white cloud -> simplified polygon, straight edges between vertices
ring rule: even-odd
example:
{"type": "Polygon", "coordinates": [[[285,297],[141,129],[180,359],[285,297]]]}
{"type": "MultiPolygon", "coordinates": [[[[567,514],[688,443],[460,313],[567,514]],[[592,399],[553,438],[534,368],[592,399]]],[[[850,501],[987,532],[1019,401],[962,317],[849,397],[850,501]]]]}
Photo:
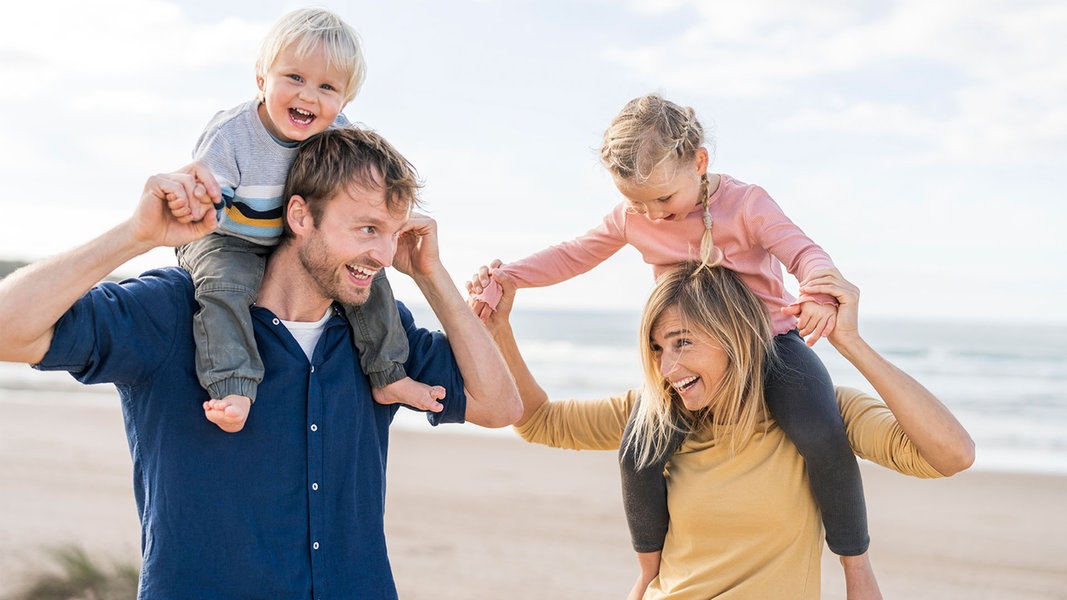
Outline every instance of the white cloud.
{"type": "MultiPolygon", "coordinates": [[[[1019,3],[996,0],[956,3],[901,0],[887,4],[883,12],[865,12],[853,2],[793,3],[775,0],[728,4],[691,1],[687,7],[670,6],[681,23],[687,13],[693,17],[676,35],[649,42],[608,48],[604,56],[625,66],[635,76],[685,92],[717,98],[778,102],[785,112],[791,100],[799,111],[780,124],[798,132],[807,124],[813,132],[824,127],[850,134],[886,133],[898,136],[924,138],[942,159],[979,161],[1047,159],[1051,151],[1061,161],[1067,154],[1067,64],[1062,59],[1067,50],[1062,31],[1067,29],[1067,4],[1048,2],[1019,3]],[[818,82],[854,77],[847,106],[840,106],[840,96],[818,82]],[[865,98],[864,83],[881,76],[878,87],[894,90],[892,99],[865,98]],[[942,73],[915,73],[915,80],[881,74],[885,68],[918,70],[933,66],[942,73]],[[989,153],[990,148],[1002,149],[1004,153],[989,153]]],[[[649,11],[650,3],[634,3],[634,10],[649,11]]]]}

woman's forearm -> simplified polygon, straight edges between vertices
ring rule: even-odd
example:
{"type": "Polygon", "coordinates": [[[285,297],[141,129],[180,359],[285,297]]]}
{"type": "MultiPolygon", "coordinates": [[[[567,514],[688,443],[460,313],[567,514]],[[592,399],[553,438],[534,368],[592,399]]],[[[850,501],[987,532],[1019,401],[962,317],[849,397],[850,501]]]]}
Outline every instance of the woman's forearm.
{"type": "Polygon", "coordinates": [[[490,321],[488,327],[507,364],[516,383],[523,406],[523,413],[521,418],[514,425],[520,426],[526,423],[539,408],[548,402],[548,396],[534,378],[520,352],[510,323],[505,319],[499,319],[503,322],[490,321]]]}
{"type": "Polygon", "coordinates": [[[871,384],[892,412],[903,430],[922,456],[939,472],[945,475],[951,475],[969,467],[974,462],[974,443],[967,431],[946,406],[921,384],[882,356],[856,334],[832,341],[839,352],[856,367],[871,384]]]}

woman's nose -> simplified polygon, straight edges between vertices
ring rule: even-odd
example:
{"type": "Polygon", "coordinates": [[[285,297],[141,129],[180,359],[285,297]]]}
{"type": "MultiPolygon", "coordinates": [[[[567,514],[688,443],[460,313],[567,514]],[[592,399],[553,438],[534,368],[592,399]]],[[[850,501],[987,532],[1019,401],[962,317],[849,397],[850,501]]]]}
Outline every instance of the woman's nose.
{"type": "Polygon", "coordinates": [[[674,371],[677,366],[677,359],[672,355],[665,352],[660,356],[660,371],[662,376],[666,378],[674,371]]]}

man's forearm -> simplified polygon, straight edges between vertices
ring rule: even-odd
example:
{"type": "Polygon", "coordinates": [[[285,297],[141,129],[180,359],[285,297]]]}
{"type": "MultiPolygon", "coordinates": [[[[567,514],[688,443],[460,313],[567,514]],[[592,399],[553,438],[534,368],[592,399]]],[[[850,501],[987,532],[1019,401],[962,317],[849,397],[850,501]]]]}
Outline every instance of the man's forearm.
{"type": "Polygon", "coordinates": [[[33,363],[39,362],[50,347],[54,325],[67,310],[89,289],[126,261],[149,250],[151,246],[133,237],[128,223],[124,223],[80,247],[24,267],[0,281],[0,322],[5,324],[0,330],[0,360],[33,363]]]}
{"type": "Polygon", "coordinates": [[[453,353],[462,373],[468,396],[467,421],[488,427],[501,427],[509,425],[521,416],[522,409],[515,383],[499,350],[486,329],[464,301],[447,272],[441,267],[429,275],[422,275],[414,278],[440,322],[451,344],[453,353]]]}

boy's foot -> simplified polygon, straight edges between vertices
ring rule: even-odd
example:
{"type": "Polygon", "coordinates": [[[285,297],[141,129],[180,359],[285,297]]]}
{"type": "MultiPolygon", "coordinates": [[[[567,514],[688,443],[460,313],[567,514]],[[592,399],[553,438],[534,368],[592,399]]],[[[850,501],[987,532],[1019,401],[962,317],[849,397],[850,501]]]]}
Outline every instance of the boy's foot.
{"type": "Polygon", "coordinates": [[[231,433],[239,432],[244,426],[250,411],[251,399],[245,396],[237,395],[229,395],[221,399],[214,399],[204,402],[203,406],[206,418],[217,425],[222,430],[231,433]]]}
{"type": "Polygon", "coordinates": [[[446,391],[442,386],[430,386],[414,380],[409,377],[406,377],[383,387],[371,389],[374,401],[380,404],[405,404],[417,409],[433,412],[440,412],[445,407],[438,401],[445,397],[446,391]]]}

